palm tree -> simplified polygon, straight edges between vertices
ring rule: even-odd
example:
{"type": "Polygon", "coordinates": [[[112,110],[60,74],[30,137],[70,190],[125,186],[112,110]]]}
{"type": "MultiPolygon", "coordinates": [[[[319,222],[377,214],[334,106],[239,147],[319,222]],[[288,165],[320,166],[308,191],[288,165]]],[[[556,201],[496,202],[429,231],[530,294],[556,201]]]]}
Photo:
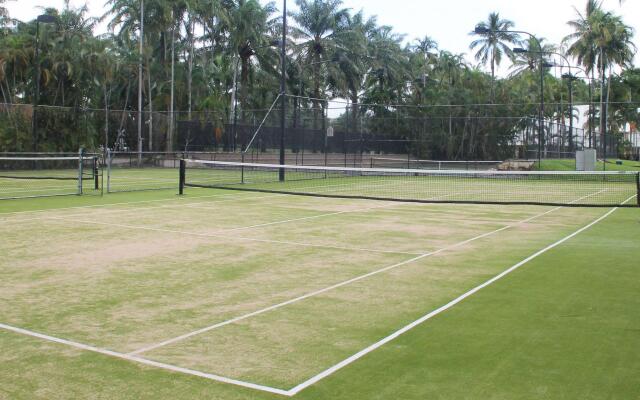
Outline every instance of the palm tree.
{"type": "MultiPolygon", "coordinates": [[[[447,51],[440,51],[434,68],[434,72],[439,78],[441,88],[446,91],[447,104],[451,105],[458,85],[462,75],[468,68],[464,60],[464,54],[453,54],[447,51]]],[[[448,115],[448,131],[450,139],[453,139],[453,130],[452,107],[447,107],[448,115]]]]}
{"type": "Polygon", "coordinates": [[[240,64],[240,81],[241,85],[240,98],[240,102],[243,110],[247,108],[247,97],[248,93],[250,76],[252,67],[251,58],[257,55],[259,62],[263,57],[269,40],[269,31],[273,23],[268,19],[276,10],[273,3],[269,3],[263,6],[256,0],[238,0],[230,11],[230,22],[229,43],[239,60],[240,64]]]}
{"type": "Polygon", "coordinates": [[[318,108],[324,107],[324,103],[317,100],[323,97],[324,88],[321,73],[326,66],[325,62],[330,61],[337,52],[347,52],[343,45],[351,31],[348,30],[349,10],[342,7],[342,0],[295,0],[300,11],[292,15],[298,26],[292,29],[292,35],[300,44],[298,48],[298,56],[302,65],[312,65],[313,86],[314,110],[314,128],[317,128],[318,108]]]}
{"type": "Polygon", "coordinates": [[[345,28],[349,34],[342,37],[341,41],[345,42],[343,49],[339,49],[334,56],[336,62],[328,65],[328,67],[331,77],[330,82],[333,83],[333,94],[342,97],[349,99],[351,103],[351,114],[350,118],[353,122],[353,130],[357,131],[358,114],[360,98],[365,86],[365,79],[370,68],[370,58],[368,44],[377,27],[375,17],[366,19],[362,11],[361,11],[350,17],[345,28]],[[335,68],[330,68],[338,66],[338,73],[333,73],[335,68]]]}
{"type": "Polygon", "coordinates": [[[527,71],[535,71],[540,61],[540,53],[549,54],[557,51],[556,46],[549,43],[545,43],[545,38],[538,38],[537,42],[534,38],[529,38],[525,43],[525,48],[527,51],[523,53],[514,54],[512,62],[510,77],[518,76],[527,71]]]}
{"type": "Polygon", "coordinates": [[[584,15],[577,10],[578,19],[567,22],[575,32],[565,37],[564,41],[570,43],[567,53],[575,57],[593,77],[596,68],[600,76],[600,127],[601,143],[604,143],[606,128],[606,105],[605,84],[607,73],[614,65],[626,66],[632,63],[635,47],[632,41],[633,33],[631,28],[624,24],[620,17],[602,9],[602,2],[597,0],[588,0],[584,15]]]}
{"type": "Polygon", "coordinates": [[[495,96],[494,92],[495,68],[500,65],[504,55],[512,59],[513,54],[510,46],[519,42],[519,37],[517,33],[507,32],[515,26],[512,21],[505,19],[501,19],[499,13],[494,12],[489,14],[488,19],[480,22],[477,26],[488,29],[488,33],[478,34],[472,31],[471,35],[478,35],[482,38],[473,41],[470,45],[470,49],[474,50],[478,48],[474,58],[484,64],[490,63],[492,81],[491,88],[491,102],[493,102],[495,96]]]}

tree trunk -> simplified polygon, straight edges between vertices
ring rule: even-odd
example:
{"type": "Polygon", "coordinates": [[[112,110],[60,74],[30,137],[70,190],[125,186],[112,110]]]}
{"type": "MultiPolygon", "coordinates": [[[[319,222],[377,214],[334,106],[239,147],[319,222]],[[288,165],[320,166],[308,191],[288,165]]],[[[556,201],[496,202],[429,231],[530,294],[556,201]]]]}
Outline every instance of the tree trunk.
{"type": "Polygon", "coordinates": [[[351,96],[352,110],[353,128],[353,132],[358,132],[358,115],[359,97],[357,91],[353,91],[351,96]]]}
{"type": "Polygon", "coordinates": [[[153,110],[152,91],[151,68],[151,64],[148,59],[148,72],[149,102],[149,137],[148,150],[153,152],[153,110]]]}
{"type": "Polygon", "coordinates": [[[314,120],[313,127],[314,129],[318,129],[318,117],[320,105],[318,100],[314,100],[320,98],[320,55],[317,51],[314,54],[314,63],[313,67],[314,73],[314,88],[313,95],[314,99],[312,103],[314,104],[313,116],[314,120]]]}
{"type": "Polygon", "coordinates": [[[491,61],[491,103],[493,104],[495,100],[494,84],[495,82],[495,49],[492,50],[491,61]]]}
{"type": "Polygon", "coordinates": [[[193,71],[194,49],[194,23],[191,14],[189,16],[188,36],[189,38],[189,46],[188,69],[187,81],[188,103],[188,112],[189,122],[192,118],[192,85],[193,81],[192,76],[193,71]]]}
{"type": "Polygon", "coordinates": [[[109,137],[109,94],[107,88],[107,84],[105,83],[103,88],[104,94],[104,104],[105,117],[104,140],[104,153],[105,155],[108,147],[109,137]]]}

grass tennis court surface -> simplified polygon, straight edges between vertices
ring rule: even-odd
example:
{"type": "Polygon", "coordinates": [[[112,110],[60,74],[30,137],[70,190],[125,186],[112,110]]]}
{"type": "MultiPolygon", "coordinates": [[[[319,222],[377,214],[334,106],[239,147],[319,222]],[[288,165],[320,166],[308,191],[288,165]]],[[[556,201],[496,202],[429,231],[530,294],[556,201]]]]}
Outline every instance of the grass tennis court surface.
{"type": "Polygon", "coordinates": [[[526,206],[415,204],[348,199],[333,199],[191,188],[184,198],[169,191],[76,198],[9,201],[1,203],[0,275],[0,398],[214,398],[235,399],[296,397],[305,399],[404,398],[480,399],[549,398],[637,398],[640,394],[638,295],[640,288],[640,215],[636,209],[579,209],[526,206]]]}

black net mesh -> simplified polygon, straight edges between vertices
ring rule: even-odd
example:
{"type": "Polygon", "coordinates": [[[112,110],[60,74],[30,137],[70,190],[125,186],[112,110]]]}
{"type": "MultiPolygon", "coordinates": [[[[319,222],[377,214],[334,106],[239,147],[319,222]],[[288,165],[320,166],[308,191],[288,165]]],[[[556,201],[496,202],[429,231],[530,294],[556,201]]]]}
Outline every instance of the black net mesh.
{"type": "Polygon", "coordinates": [[[204,187],[329,197],[374,199],[398,201],[426,202],[556,205],[569,206],[637,206],[639,172],[562,172],[468,171],[331,167],[291,166],[194,160],[184,160],[184,178],[183,187],[204,187]]]}

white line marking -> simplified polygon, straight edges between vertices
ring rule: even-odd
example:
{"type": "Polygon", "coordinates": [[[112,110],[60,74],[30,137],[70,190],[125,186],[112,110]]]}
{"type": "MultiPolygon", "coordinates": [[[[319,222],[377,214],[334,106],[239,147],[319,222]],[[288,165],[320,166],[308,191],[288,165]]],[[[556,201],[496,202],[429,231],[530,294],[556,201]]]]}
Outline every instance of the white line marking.
{"type": "Polygon", "coordinates": [[[223,383],[230,384],[247,388],[291,397],[289,391],[225,377],[218,375],[206,373],[173,365],[155,361],[140,357],[125,354],[84,344],[43,334],[36,332],[0,323],[0,328],[12,332],[72,347],[79,349],[134,362],[162,369],[203,378],[223,383]]]}
{"type": "Polygon", "coordinates": [[[246,314],[179,336],[168,340],[133,351],[128,354],[141,354],[206,332],[256,316],[315,296],[359,281],[388,271],[443,252],[449,250],[457,248],[478,240],[495,234],[521,224],[526,223],[555,211],[562,207],[558,207],[553,209],[518,222],[514,224],[508,225],[493,231],[485,233],[458,243],[444,247],[438,250],[422,254],[412,258],[347,280],[322,289],[317,290],[295,298],[246,314]]]}
{"type": "Polygon", "coordinates": [[[446,304],[411,323],[355,354],[298,385],[288,391],[289,395],[294,395],[345,367],[403,334],[437,315],[447,310],[474,294],[511,273],[532,260],[567,241],[602,221],[619,208],[613,208],[609,212],[569,235],[537,252],[480,285],[472,289],[446,304]]]}

